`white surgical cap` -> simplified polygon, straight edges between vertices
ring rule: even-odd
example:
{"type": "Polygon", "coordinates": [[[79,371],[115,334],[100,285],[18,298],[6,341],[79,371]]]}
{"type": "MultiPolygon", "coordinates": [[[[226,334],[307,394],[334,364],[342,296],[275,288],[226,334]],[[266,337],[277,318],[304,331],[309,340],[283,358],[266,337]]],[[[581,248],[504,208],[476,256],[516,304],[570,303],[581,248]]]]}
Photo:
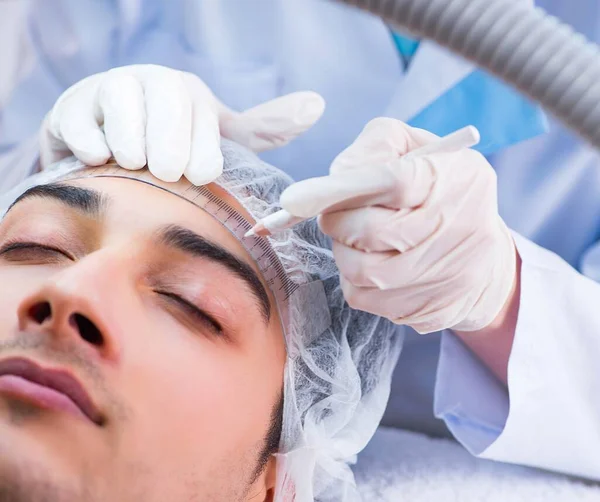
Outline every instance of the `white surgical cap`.
{"type": "MultiPolygon", "coordinates": [[[[350,466],[375,432],[386,406],[391,386],[391,375],[401,349],[403,338],[396,326],[384,319],[350,308],[344,299],[329,242],[312,220],[268,238],[288,278],[300,286],[297,293],[290,295],[284,329],[288,354],[284,378],[284,405],[282,433],[278,456],[276,500],[300,502],[344,502],[360,500],[350,466]]],[[[293,181],[281,171],[263,162],[254,154],[232,142],[223,139],[222,148],[225,162],[224,173],[216,182],[237,199],[254,218],[258,220],[279,209],[280,194],[293,181]]],[[[86,167],[71,158],[61,162],[50,170],[29,178],[16,188],[0,198],[0,218],[17,197],[31,187],[56,181],[86,167]]]]}

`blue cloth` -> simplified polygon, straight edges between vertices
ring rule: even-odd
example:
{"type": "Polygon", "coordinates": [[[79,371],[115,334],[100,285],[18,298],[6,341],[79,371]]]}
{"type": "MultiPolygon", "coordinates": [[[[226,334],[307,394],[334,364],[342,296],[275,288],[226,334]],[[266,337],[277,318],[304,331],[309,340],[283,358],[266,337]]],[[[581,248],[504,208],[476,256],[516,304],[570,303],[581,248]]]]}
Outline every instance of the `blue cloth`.
{"type": "Polygon", "coordinates": [[[445,135],[467,125],[475,125],[481,134],[481,142],[474,148],[484,154],[491,154],[513,145],[540,135],[548,130],[547,118],[541,108],[520,95],[503,83],[481,70],[477,70],[467,77],[463,81],[425,109],[409,122],[411,126],[427,129],[441,136],[445,135]]]}
{"type": "MultiPolygon", "coordinates": [[[[490,154],[512,145],[537,136],[547,131],[548,125],[545,114],[539,106],[532,103],[500,81],[481,70],[477,70],[468,76],[408,122],[413,126],[429,130],[441,137],[467,125],[475,125],[481,133],[481,142],[474,148],[484,154],[490,154]]],[[[419,41],[408,38],[392,32],[392,36],[404,64],[405,70],[409,69],[411,60],[418,51],[419,41]]]]}
{"type": "Polygon", "coordinates": [[[413,58],[417,51],[420,43],[420,41],[402,36],[392,30],[391,34],[395,44],[403,61],[405,70],[409,67],[411,59],[413,58]]]}

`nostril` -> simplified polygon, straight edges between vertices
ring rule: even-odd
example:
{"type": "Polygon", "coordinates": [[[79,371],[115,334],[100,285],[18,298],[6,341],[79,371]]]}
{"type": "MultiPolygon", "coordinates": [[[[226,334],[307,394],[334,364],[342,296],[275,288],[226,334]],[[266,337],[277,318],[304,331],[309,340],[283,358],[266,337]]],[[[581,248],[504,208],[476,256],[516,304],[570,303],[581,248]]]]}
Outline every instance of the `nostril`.
{"type": "Polygon", "coordinates": [[[93,322],[81,314],[76,313],[71,316],[70,321],[77,329],[81,337],[89,343],[98,346],[102,346],[104,342],[104,339],[100,331],[93,322]]]}
{"type": "Polygon", "coordinates": [[[50,303],[46,302],[41,302],[36,304],[30,308],[28,313],[30,318],[34,320],[37,324],[42,324],[52,316],[52,311],[50,303]]]}

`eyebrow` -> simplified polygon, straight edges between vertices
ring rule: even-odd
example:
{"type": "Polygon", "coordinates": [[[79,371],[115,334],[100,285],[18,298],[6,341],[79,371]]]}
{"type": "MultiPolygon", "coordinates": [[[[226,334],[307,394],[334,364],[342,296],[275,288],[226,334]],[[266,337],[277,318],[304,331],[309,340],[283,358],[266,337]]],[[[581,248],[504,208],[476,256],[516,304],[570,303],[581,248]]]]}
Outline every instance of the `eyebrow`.
{"type": "Polygon", "coordinates": [[[196,257],[206,258],[223,266],[233,273],[249,287],[259,306],[265,323],[269,321],[271,314],[271,306],[267,292],[254,270],[246,263],[219,245],[214,243],[186,228],[175,225],[169,225],[159,231],[159,239],[164,244],[196,257]]]}
{"type": "Polygon", "coordinates": [[[25,200],[36,198],[52,199],[94,218],[99,218],[105,210],[108,203],[107,199],[102,193],[92,189],[56,183],[51,184],[36,186],[27,190],[14,201],[8,209],[7,213],[16,205],[25,200]]]}

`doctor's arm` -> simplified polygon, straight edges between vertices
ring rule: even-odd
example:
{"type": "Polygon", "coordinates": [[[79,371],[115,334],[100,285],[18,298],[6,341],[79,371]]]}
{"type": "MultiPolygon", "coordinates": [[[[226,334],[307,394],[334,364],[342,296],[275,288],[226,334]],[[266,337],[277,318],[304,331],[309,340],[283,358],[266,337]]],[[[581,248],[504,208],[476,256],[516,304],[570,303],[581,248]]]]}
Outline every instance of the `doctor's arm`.
{"type": "MultiPolygon", "coordinates": [[[[434,135],[382,117],[369,123],[356,141],[335,160],[320,192],[327,188],[340,190],[345,176],[350,186],[355,170],[375,176],[383,169],[397,180],[388,192],[320,216],[320,228],[333,239],[333,250],[347,301],[355,308],[381,315],[399,324],[409,325],[422,334],[443,330],[441,353],[436,377],[435,412],[469,451],[482,457],[600,479],[600,371],[595,370],[600,357],[600,286],[576,272],[558,257],[511,232],[498,214],[496,177],[492,167],[479,153],[469,150],[402,160],[404,154],[437,139],[434,135]]],[[[310,199],[311,192],[301,193],[303,184],[313,189],[315,183],[299,182],[293,192],[298,200],[282,195],[283,206],[294,215],[294,206],[310,199]]]]}
{"type": "Polygon", "coordinates": [[[436,382],[435,399],[436,416],[443,419],[457,439],[473,454],[484,458],[537,467],[600,481],[600,371],[597,366],[600,359],[600,285],[578,272],[556,255],[515,234],[515,240],[521,261],[519,278],[520,294],[508,310],[509,314],[498,325],[473,333],[444,332],[436,382]],[[499,384],[490,347],[497,347],[502,358],[508,353],[507,367],[503,367],[503,360],[498,364],[499,372],[506,371],[507,386],[499,384]],[[483,341],[477,340],[477,334],[483,334],[483,341]]]}
{"type": "Polygon", "coordinates": [[[508,365],[515,335],[521,298],[521,278],[522,260],[516,249],[516,269],[514,281],[508,299],[498,315],[488,326],[476,331],[462,331],[454,330],[453,333],[478,357],[500,382],[507,386],[507,379],[508,365]]]}

